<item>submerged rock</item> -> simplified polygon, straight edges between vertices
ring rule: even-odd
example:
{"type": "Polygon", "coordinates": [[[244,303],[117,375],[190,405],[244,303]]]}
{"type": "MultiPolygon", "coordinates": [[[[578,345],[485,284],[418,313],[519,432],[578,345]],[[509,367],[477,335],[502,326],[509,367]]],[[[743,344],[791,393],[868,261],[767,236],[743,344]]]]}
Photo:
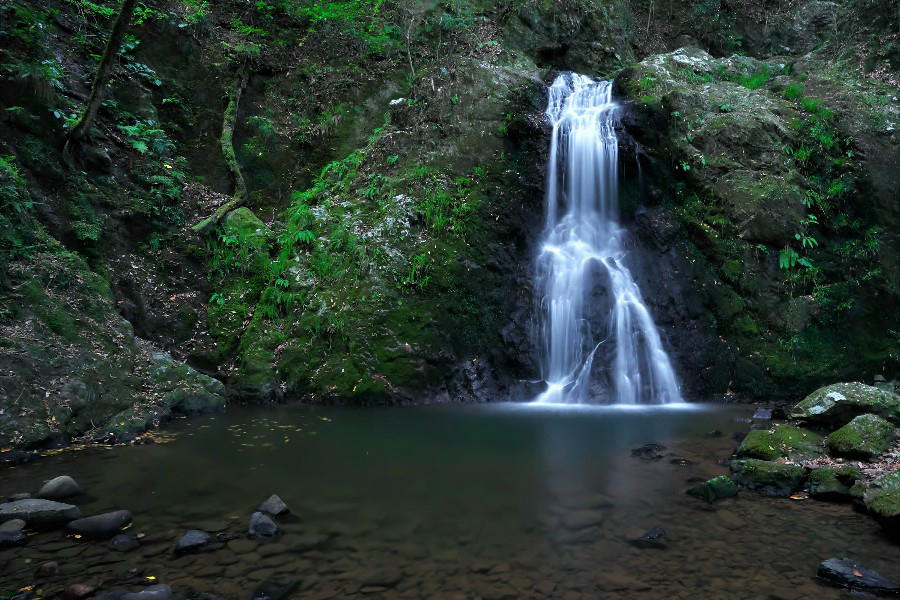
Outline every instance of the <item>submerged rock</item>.
{"type": "Polygon", "coordinates": [[[67,586],[63,592],[63,597],[67,600],[81,600],[93,594],[95,588],[86,584],[73,584],[68,586],[67,586]]]}
{"type": "Polygon", "coordinates": [[[291,594],[298,584],[298,580],[291,578],[280,578],[265,581],[257,586],[252,596],[252,600],[283,600],[291,594]]]}
{"type": "Polygon", "coordinates": [[[35,578],[44,578],[51,577],[57,574],[59,570],[59,564],[55,561],[47,561],[38,566],[35,572],[35,578]]]}
{"type": "Polygon", "coordinates": [[[53,478],[45,483],[36,494],[37,498],[56,500],[73,496],[83,493],[77,482],[71,477],[67,475],[63,475],[53,478]]]}
{"type": "Polygon", "coordinates": [[[828,582],[839,586],[848,588],[853,591],[895,594],[900,593],[900,587],[878,573],[865,568],[852,559],[846,558],[839,559],[831,558],[820,563],[817,572],[818,577],[828,582]]]}
{"type": "Polygon", "coordinates": [[[863,476],[858,468],[848,465],[843,465],[836,467],[824,467],[812,470],[808,477],[810,495],[815,498],[825,500],[851,500],[850,488],[863,476]]]}
{"type": "Polygon", "coordinates": [[[667,448],[662,445],[654,443],[649,443],[631,451],[631,456],[639,458],[642,460],[653,461],[661,459],[665,456],[664,452],[667,448]]]}
{"type": "Polygon", "coordinates": [[[127,552],[140,547],[140,543],[135,536],[123,534],[119,534],[112,538],[109,544],[110,548],[119,552],[127,552]]]}
{"type": "Polygon", "coordinates": [[[755,459],[732,460],[731,467],[734,473],[733,478],[737,484],[752,490],[761,492],[768,496],[779,497],[786,497],[802,489],[805,478],[805,470],[800,466],[784,464],[755,459]]]}
{"type": "Polygon", "coordinates": [[[737,495],[738,491],[737,485],[726,475],[721,475],[688,489],[687,494],[705,501],[711,503],[737,495]]]}
{"type": "Polygon", "coordinates": [[[277,516],[289,512],[289,508],[278,495],[273,494],[256,508],[259,511],[273,516],[277,516]]]}
{"type": "Polygon", "coordinates": [[[654,527],[643,534],[640,538],[633,540],[629,540],[629,543],[634,546],[641,548],[663,549],[666,547],[665,540],[666,533],[664,529],[660,527],[654,527]]]}
{"type": "Polygon", "coordinates": [[[93,539],[104,539],[112,537],[117,533],[132,520],[132,514],[126,510],[117,510],[75,520],[66,525],[69,532],[93,539]]]}
{"type": "Polygon", "coordinates": [[[251,516],[249,523],[248,532],[251,537],[258,538],[270,538],[274,536],[278,533],[279,529],[278,525],[267,515],[261,512],[254,512],[251,516]]]}
{"type": "Polygon", "coordinates": [[[188,530],[177,542],[175,548],[176,554],[182,554],[196,551],[209,545],[212,539],[210,534],[201,530],[188,530]]]}
{"type": "Polygon", "coordinates": [[[0,504],[0,522],[16,519],[24,520],[29,527],[43,528],[64,524],[80,517],[81,513],[77,506],[44,499],[26,499],[0,504]]]}
{"type": "Polygon", "coordinates": [[[822,445],[822,437],[812,431],[801,429],[791,425],[783,424],[768,430],[753,430],[748,433],[742,442],[736,453],[739,458],[754,458],[764,460],[774,460],[781,457],[789,458],[814,458],[824,453],[822,445]]]}
{"type": "Polygon", "coordinates": [[[859,415],[869,413],[877,415],[896,424],[900,424],[900,398],[897,394],[860,383],[838,383],[823,387],[815,391],[794,407],[790,413],[790,417],[807,420],[811,422],[834,426],[843,425],[859,415]]]}
{"type": "Polygon", "coordinates": [[[855,458],[870,459],[879,455],[886,451],[895,438],[895,429],[893,424],[878,416],[871,414],[865,414],[856,417],[847,424],[830,434],[826,439],[830,452],[835,455],[855,458]]]}

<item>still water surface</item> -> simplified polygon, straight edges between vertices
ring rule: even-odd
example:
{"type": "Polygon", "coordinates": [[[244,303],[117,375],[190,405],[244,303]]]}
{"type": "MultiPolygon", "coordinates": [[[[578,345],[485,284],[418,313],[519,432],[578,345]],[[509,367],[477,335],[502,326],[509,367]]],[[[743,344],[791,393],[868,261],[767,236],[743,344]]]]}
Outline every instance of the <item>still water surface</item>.
{"type": "Polygon", "coordinates": [[[235,599],[250,598],[261,581],[293,579],[298,582],[294,598],[620,598],[843,598],[842,592],[814,581],[816,564],[827,557],[848,555],[889,577],[900,578],[900,549],[885,539],[876,523],[845,505],[761,498],[746,492],[711,507],[683,493],[692,482],[728,472],[720,463],[734,448],[733,434],[750,429],[734,418],[750,416],[750,408],[700,405],[636,409],[505,405],[358,410],[293,407],[230,410],[227,414],[181,422],[169,429],[176,441],[164,444],[66,453],[2,472],[0,495],[36,490],[45,479],[61,474],[72,474],[90,495],[79,502],[85,515],[125,507],[135,514],[130,534],[145,533],[140,549],[125,553],[114,552],[101,542],[80,542],[55,531],[34,536],[25,548],[0,552],[0,593],[33,584],[35,566],[50,559],[61,563],[60,574],[41,584],[45,597],[69,583],[88,583],[106,589],[134,589],[149,575],[179,591],[195,590],[235,599]],[[279,519],[283,532],[269,544],[237,539],[195,555],[174,557],[171,547],[187,528],[243,534],[252,508],[275,492],[292,508],[293,517],[279,519]],[[652,442],[666,446],[666,458],[648,462],[631,456],[631,449],[652,442]],[[630,542],[656,526],[666,531],[663,548],[643,548],[630,542]]]}

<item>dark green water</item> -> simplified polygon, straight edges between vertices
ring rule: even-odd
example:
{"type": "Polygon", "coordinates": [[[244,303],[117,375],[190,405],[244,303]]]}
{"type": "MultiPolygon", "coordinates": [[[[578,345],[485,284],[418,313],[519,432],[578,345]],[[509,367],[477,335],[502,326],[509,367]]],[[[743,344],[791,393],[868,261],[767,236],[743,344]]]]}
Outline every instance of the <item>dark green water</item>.
{"type": "Polygon", "coordinates": [[[240,411],[178,423],[174,443],[67,453],[3,472],[0,495],[36,490],[44,480],[63,473],[73,475],[91,496],[79,503],[85,515],[124,507],[135,513],[131,533],[145,533],[140,549],[127,553],[111,552],[104,543],[77,541],[55,531],[34,536],[25,548],[0,552],[0,592],[33,584],[35,567],[46,559],[59,561],[62,572],[39,586],[46,597],[70,583],[88,583],[106,589],[135,588],[147,575],[172,585],[176,592],[192,589],[237,599],[249,598],[261,580],[290,577],[300,582],[295,598],[675,598],[765,598],[841,598],[841,591],[819,585],[813,578],[817,562],[832,556],[850,556],[890,577],[900,578],[900,551],[883,537],[876,523],[845,505],[759,498],[746,493],[711,507],[683,494],[692,477],[705,479],[728,471],[718,463],[733,450],[732,435],[750,427],[733,419],[750,415],[747,407],[695,407],[688,409],[562,411],[514,405],[353,410],[286,408],[240,411]],[[282,535],[266,545],[239,539],[197,555],[174,558],[171,549],[182,532],[190,528],[243,533],[252,508],[273,492],[281,495],[295,515],[281,521],[282,535]],[[665,549],[639,548],[628,542],[656,526],[667,530],[665,549]],[[666,445],[669,456],[651,463],[632,457],[630,450],[650,441],[666,445]],[[725,434],[717,439],[705,435],[716,428],[725,434]]]}

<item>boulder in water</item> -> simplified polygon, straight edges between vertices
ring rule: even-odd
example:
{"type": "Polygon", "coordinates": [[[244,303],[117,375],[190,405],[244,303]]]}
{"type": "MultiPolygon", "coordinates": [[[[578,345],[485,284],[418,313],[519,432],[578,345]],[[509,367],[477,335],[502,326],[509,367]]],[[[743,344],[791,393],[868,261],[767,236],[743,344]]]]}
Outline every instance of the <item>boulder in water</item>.
{"type": "Polygon", "coordinates": [[[862,474],[858,468],[850,465],[843,465],[835,467],[823,467],[812,470],[809,474],[808,479],[810,495],[815,498],[823,500],[847,500],[851,499],[850,490],[856,481],[861,480],[862,474]]]}
{"type": "Polygon", "coordinates": [[[817,571],[818,577],[825,581],[839,586],[848,588],[852,591],[879,593],[884,593],[894,595],[900,594],[900,587],[876,572],[870,570],[860,565],[855,561],[849,558],[830,558],[819,564],[817,571]]]}
{"type": "Polygon", "coordinates": [[[209,545],[212,539],[210,534],[201,530],[189,530],[180,538],[176,544],[175,549],[176,554],[183,554],[199,550],[209,545]]]}
{"type": "Polygon", "coordinates": [[[823,387],[815,391],[794,407],[789,415],[793,418],[803,419],[813,423],[834,426],[839,426],[847,423],[855,417],[867,413],[875,414],[895,424],[900,424],[900,395],[860,383],[838,383],[823,387]]]}
{"type": "Polygon", "coordinates": [[[737,485],[726,475],[721,475],[690,488],[686,492],[687,494],[700,499],[708,503],[713,503],[737,495],[738,491],[737,485]]]}
{"type": "Polygon", "coordinates": [[[278,495],[273,494],[256,508],[259,511],[273,516],[277,516],[289,512],[289,508],[278,495]]]}
{"type": "Polygon", "coordinates": [[[50,527],[64,524],[80,517],[80,511],[77,506],[44,499],[24,499],[12,502],[0,504],[0,522],[16,519],[24,520],[29,527],[40,528],[50,527]]]}
{"type": "Polygon", "coordinates": [[[749,489],[763,493],[768,496],[779,497],[786,497],[802,489],[805,478],[805,470],[800,466],[753,459],[732,460],[731,466],[735,483],[749,489]]]}
{"type": "Polygon", "coordinates": [[[889,448],[895,437],[895,429],[893,424],[875,414],[864,414],[854,418],[847,424],[830,434],[826,439],[830,452],[834,455],[868,460],[880,455],[889,448]]]}
{"type": "Polygon", "coordinates": [[[126,510],[117,510],[75,520],[71,522],[67,525],[67,530],[71,533],[93,539],[106,539],[114,536],[126,525],[131,522],[132,516],[130,512],[126,510]]]}
{"type": "Polygon", "coordinates": [[[36,494],[37,498],[53,500],[57,500],[77,495],[83,493],[77,482],[71,477],[67,475],[61,475],[50,480],[45,483],[36,494]]]}
{"type": "Polygon", "coordinates": [[[278,533],[279,529],[278,525],[267,515],[261,512],[254,512],[251,516],[249,523],[248,532],[251,537],[256,538],[270,538],[274,536],[278,533]]]}
{"type": "Polygon", "coordinates": [[[135,549],[139,547],[140,543],[135,536],[124,534],[119,534],[112,538],[112,539],[109,543],[110,548],[119,552],[127,552],[135,549]]]}

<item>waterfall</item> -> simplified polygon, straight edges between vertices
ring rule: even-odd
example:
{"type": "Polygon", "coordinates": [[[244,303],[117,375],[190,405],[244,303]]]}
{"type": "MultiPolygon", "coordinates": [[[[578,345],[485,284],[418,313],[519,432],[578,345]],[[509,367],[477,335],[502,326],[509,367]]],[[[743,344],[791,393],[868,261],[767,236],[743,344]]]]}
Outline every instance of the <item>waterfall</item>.
{"type": "Polygon", "coordinates": [[[542,357],[542,378],[548,387],[535,401],[545,403],[591,403],[592,375],[602,374],[611,402],[624,404],[681,402],[676,375],[650,313],[625,262],[627,233],[618,223],[618,142],[616,132],[618,106],[612,98],[612,82],[597,82],[586,76],[567,73],[559,76],[550,87],[547,115],[553,124],[546,193],[546,222],[536,268],[540,323],[538,331],[542,357]],[[611,307],[604,331],[592,331],[586,310],[591,308],[588,295],[597,282],[605,283],[611,307]]]}

